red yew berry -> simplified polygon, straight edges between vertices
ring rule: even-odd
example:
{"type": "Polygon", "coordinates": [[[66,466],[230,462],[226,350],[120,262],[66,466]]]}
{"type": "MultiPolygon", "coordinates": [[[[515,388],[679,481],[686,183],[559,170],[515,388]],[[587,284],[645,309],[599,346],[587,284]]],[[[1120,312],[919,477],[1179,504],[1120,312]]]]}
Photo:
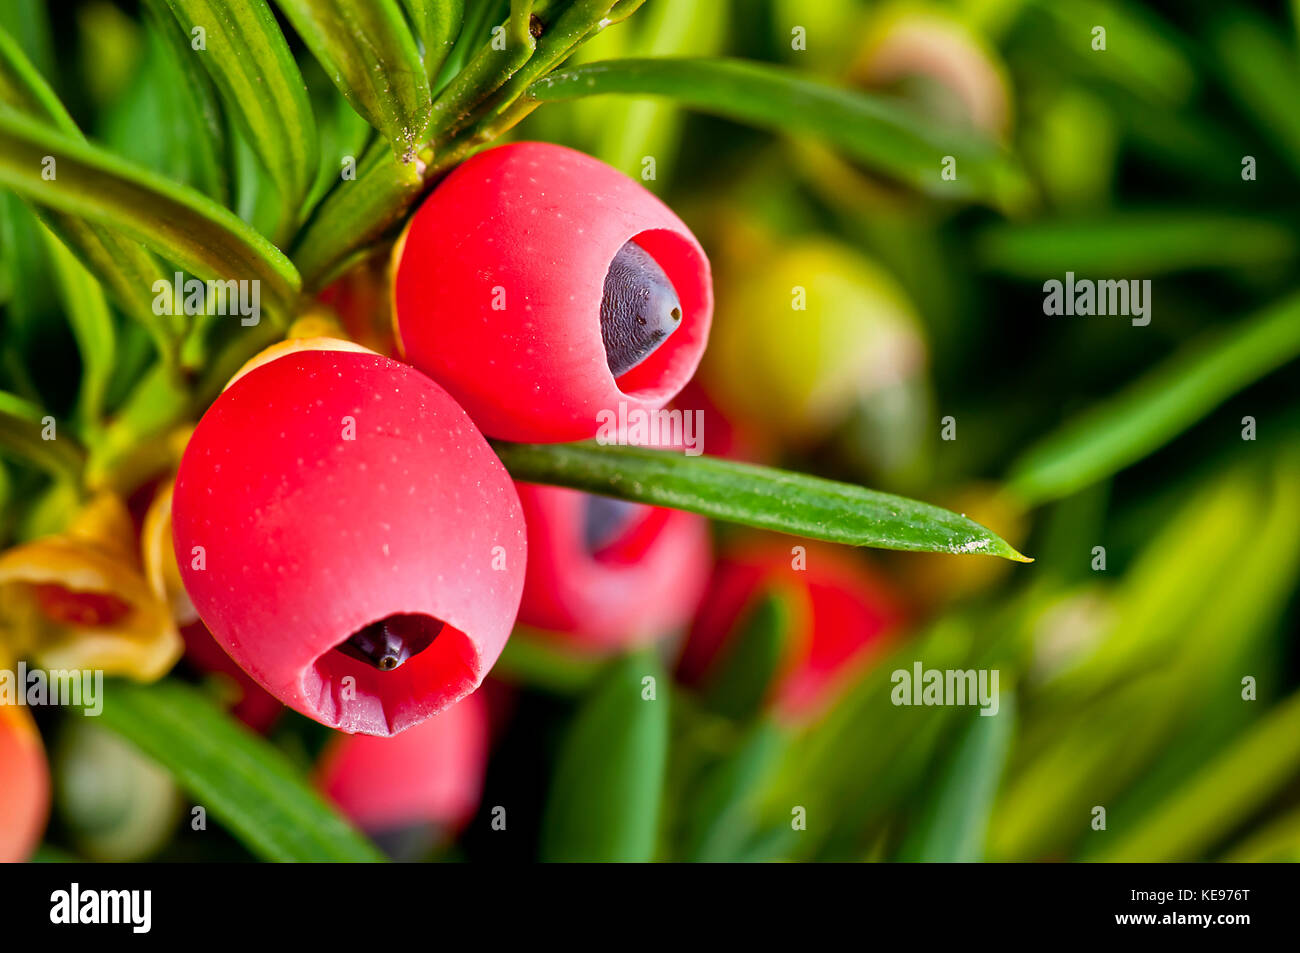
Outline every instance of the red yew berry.
{"type": "Polygon", "coordinates": [[[173,502],[173,533],[184,584],[200,616],[225,651],[272,695],[311,718],[345,731],[388,736],[418,723],[472,692],[497,659],[512,628],[522,588],[525,557],[524,526],[515,489],[500,462],[461,408],[435,383],[404,364],[357,348],[339,352],[318,341],[277,346],[278,358],[246,367],[200,420],[179,467],[173,502]]]}
{"type": "Polygon", "coordinates": [[[568,642],[594,649],[614,649],[649,641],[686,623],[693,614],[707,580],[711,557],[706,520],[692,513],[631,503],[561,488],[518,483],[517,487],[531,544],[519,621],[563,636],[568,642]]]}
{"type": "Polygon", "coordinates": [[[679,672],[686,683],[705,684],[714,675],[716,665],[733,647],[732,639],[756,598],[774,590],[795,602],[775,685],[771,686],[771,701],[780,712],[793,718],[813,713],[825,705],[862,662],[867,662],[904,621],[904,608],[887,583],[852,555],[832,547],[797,543],[797,547],[765,542],[746,550],[735,549],[717,564],[701,608],[694,621],[679,664],[679,672]]]}
{"type": "Polygon", "coordinates": [[[672,398],[692,376],[706,345],[712,314],[710,263],[691,232],[659,199],[616,169],[572,149],[526,141],[481,152],[458,167],[420,207],[394,253],[394,305],[399,343],[407,359],[445,386],[487,435],[503,439],[548,442],[594,437],[601,411],[655,411],[672,398]]]}
{"type": "Polygon", "coordinates": [[[395,848],[407,848],[406,839],[433,841],[418,834],[453,833],[463,827],[477,811],[486,771],[490,737],[489,709],[482,692],[473,693],[455,706],[394,738],[340,735],[333,738],[322,755],[316,774],[317,786],[359,826],[395,848]]]}
{"type": "Polygon", "coordinates": [[[28,710],[13,704],[0,704],[0,863],[18,862],[26,860],[40,840],[49,813],[50,793],[49,770],[40,737],[28,710]]]}

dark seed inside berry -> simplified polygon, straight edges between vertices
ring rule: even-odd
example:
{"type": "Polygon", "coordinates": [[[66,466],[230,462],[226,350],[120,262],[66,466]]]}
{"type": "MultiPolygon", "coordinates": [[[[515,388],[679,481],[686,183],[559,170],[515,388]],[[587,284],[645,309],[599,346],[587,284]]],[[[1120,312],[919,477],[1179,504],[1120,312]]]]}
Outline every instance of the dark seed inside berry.
{"type": "Polygon", "coordinates": [[[603,496],[590,495],[586,497],[583,529],[585,546],[588,552],[594,554],[614,542],[637,516],[641,508],[639,504],[603,496]]]}
{"type": "Polygon", "coordinates": [[[338,647],[340,651],[381,671],[393,671],[429,646],[445,626],[441,621],[419,614],[396,614],[365,626],[338,647]]]}
{"type": "Polygon", "coordinates": [[[609,368],[616,378],[643,362],[680,325],[682,314],[680,302],[671,282],[655,260],[635,242],[629,240],[615,255],[604,281],[601,311],[601,331],[609,368]]]}

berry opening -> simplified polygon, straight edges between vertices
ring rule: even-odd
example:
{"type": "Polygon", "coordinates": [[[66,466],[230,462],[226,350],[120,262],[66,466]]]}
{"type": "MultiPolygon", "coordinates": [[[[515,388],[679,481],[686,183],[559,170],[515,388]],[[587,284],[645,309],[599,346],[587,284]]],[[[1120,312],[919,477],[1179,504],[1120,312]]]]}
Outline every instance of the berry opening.
{"type": "Polygon", "coordinates": [[[584,498],[583,515],[583,541],[588,554],[595,556],[622,538],[635,520],[643,514],[645,508],[635,503],[609,497],[589,495],[584,498]]]}
{"type": "Polygon", "coordinates": [[[393,671],[429,647],[445,627],[445,623],[430,616],[418,614],[395,614],[365,626],[337,647],[337,651],[370,665],[382,672],[393,671]]]}
{"type": "Polygon", "coordinates": [[[582,529],[585,552],[594,562],[609,566],[628,566],[637,563],[654,543],[670,515],[666,510],[624,500],[594,495],[584,495],[582,510],[582,529]]]}
{"type": "Polygon", "coordinates": [[[344,731],[391,735],[397,733],[454,704],[477,687],[482,665],[475,644],[464,632],[434,616],[421,613],[395,613],[354,628],[352,634],[319,657],[301,673],[301,690],[306,697],[316,700],[317,720],[344,731]],[[381,667],[386,652],[394,647],[389,640],[394,632],[401,636],[396,647],[401,660],[390,668],[381,667]]]}

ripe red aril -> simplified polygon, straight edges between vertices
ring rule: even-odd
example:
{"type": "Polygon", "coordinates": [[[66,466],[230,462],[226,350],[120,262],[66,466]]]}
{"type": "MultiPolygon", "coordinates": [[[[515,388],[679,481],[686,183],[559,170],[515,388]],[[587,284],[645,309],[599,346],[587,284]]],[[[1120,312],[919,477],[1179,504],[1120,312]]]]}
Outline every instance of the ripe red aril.
{"type": "Polygon", "coordinates": [[[711,556],[706,520],[694,514],[595,496],[568,489],[519,483],[517,487],[528,530],[531,547],[519,620],[586,649],[609,650],[650,641],[686,624],[695,610],[707,579],[711,556]]]}
{"type": "Polygon", "coordinates": [[[872,571],[853,554],[834,547],[804,543],[794,547],[764,540],[746,545],[735,545],[719,560],[683,650],[678,671],[687,683],[707,684],[731,649],[745,615],[763,593],[778,592],[793,603],[789,627],[785,633],[783,658],[769,691],[770,702],[786,716],[802,716],[818,711],[862,663],[866,662],[900,629],[906,617],[902,601],[884,577],[872,571]]]}
{"type": "Polygon", "coordinates": [[[40,736],[28,710],[11,702],[0,705],[0,863],[25,861],[39,842],[48,817],[50,798],[49,770],[40,736]]]}
{"type": "Polygon", "coordinates": [[[448,389],[487,435],[508,440],[548,442],[589,438],[596,435],[600,411],[616,411],[620,404],[644,411],[659,409],[687,383],[698,364],[708,337],[713,305],[709,262],[691,232],[659,199],[616,169],[572,149],[525,141],[488,150],[467,160],[436,188],[415,215],[394,252],[394,311],[399,342],[405,357],[448,389]]]}
{"type": "Polygon", "coordinates": [[[489,708],[482,692],[476,692],[445,712],[396,737],[335,736],[323,752],[316,774],[317,786],[354,821],[400,858],[435,842],[442,835],[458,831],[475,815],[486,772],[490,737],[489,708]]]}
{"type": "Polygon", "coordinates": [[[275,359],[247,367],[209,409],[196,428],[178,470],[173,507],[173,533],[184,584],[203,622],[230,656],[272,695],[311,718],[345,731],[381,735],[395,734],[444,709],[474,690],[498,657],[513,625],[522,588],[525,557],[524,525],[515,489],[498,459],[463,411],[438,385],[406,365],[357,348],[329,350],[311,341],[277,349],[275,359]],[[397,641],[374,640],[377,630],[397,641]]]}

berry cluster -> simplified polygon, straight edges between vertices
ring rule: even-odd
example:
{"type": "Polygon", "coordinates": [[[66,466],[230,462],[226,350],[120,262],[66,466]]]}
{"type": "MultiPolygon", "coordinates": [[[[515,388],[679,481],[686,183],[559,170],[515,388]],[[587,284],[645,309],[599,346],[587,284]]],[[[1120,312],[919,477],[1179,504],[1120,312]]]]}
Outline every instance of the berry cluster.
{"type": "Polygon", "coordinates": [[[577,151],[538,143],[517,143],[484,152],[460,165],[423,203],[394,250],[392,276],[394,330],[401,361],[337,339],[298,339],[275,347],[246,366],[202,417],[181,460],[174,492],[173,539],[185,590],[216,641],[267,693],[325,725],[351,733],[386,736],[411,728],[475,691],[502,651],[518,618],[596,646],[648,636],[685,621],[699,597],[709,567],[705,527],[698,517],[581,496],[573,491],[514,484],[484,437],[542,442],[592,438],[602,410],[658,409],[675,396],[693,374],[705,347],[713,308],[709,264],[696,238],[665,205],[625,175],[577,151]]]}

